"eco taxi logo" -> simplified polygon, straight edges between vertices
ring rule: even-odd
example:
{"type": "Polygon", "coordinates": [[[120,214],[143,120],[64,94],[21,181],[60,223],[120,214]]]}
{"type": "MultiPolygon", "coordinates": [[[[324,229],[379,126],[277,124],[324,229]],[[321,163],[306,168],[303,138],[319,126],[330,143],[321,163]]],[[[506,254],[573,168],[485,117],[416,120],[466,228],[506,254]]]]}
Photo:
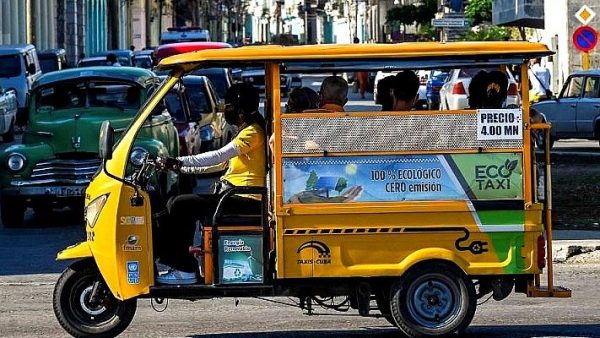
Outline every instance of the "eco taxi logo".
{"type": "Polygon", "coordinates": [[[475,179],[479,190],[507,190],[511,189],[511,175],[517,166],[518,162],[517,160],[512,160],[507,159],[502,165],[497,165],[493,164],[487,165],[475,165],[475,179]]]}
{"type": "Polygon", "coordinates": [[[318,241],[309,241],[300,245],[298,249],[297,248],[297,253],[299,253],[306,249],[311,248],[317,251],[318,255],[318,259],[298,259],[296,263],[300,265],[309,264],[317,264],[321,265],[326,264],[331,264],[331,251],[329,247],[325,243],[318,241]]]}

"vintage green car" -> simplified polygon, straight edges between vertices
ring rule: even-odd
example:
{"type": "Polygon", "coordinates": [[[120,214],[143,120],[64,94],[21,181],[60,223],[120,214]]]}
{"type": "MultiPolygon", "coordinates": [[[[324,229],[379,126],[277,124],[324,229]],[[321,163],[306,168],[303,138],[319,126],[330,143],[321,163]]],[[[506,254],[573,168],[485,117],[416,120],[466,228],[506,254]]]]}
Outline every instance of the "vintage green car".
{"type": "MultiPolygon", "coordinates": [[[[0,198],[2,222],[5,227],[14,227],[22,224],[26,207],[32,207],[36,213],[49,212],[54,208],[69,206],[78,212],[82,212],[84,191],[93,175],[97,172],[101,163],[99,156],[99,131],[103,121],[110,120],[118,136],[123,131],[154,89],[159,85],[160,80],[149,70],[127,67],[92,67],[66,70],[45,74],[33,84],[28,112],[29,124],[20,144],[9,147],[0,154],[1,178],[1,194],[0,198]]],[[[146,153],[167,156],[177,156],[179,147],[178,134],[171,117],[162,104],[147,121],[130,154],[131,171],[141,164],[146,153]]],[[[164,186],[176,181],[176,177],[169,177],[164,186]]]]}

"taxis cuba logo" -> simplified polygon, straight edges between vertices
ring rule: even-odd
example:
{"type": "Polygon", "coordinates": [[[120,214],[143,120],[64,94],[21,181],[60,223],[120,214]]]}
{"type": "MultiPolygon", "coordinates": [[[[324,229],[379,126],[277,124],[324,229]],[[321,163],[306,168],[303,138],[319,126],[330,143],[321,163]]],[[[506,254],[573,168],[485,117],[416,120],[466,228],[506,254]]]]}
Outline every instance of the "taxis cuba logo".
{"type": "Polygon", "coordinates": [[[477,182],[479,190],[507,190],[511,189],[511,175],[516,168],[519,160],[512,160],[507,159],[503,164],[499,165],[494,164],[486,165],[479,165],[475,166],[475,181],[477,182]]]}
{"type": "Polygon", "coordinates": [[[331,251],[328,246],[324,243],[319,241],[309,241],[300,245],[297,250],[298,254],[306,249],[313,249],[317,251],[318,257],[315,259],[298,259],[296,263],[300,265],[309,264],[331,264],[331,251]]]}

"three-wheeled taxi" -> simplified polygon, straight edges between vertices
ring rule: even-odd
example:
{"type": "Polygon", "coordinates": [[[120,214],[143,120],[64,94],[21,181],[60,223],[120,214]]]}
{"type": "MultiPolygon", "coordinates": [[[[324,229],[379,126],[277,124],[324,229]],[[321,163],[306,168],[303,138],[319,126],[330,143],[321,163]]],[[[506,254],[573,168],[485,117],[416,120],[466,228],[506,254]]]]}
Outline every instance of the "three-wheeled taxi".
{"type": "Polygon", "coordinates": [[[60,251],[58,260],[77,259],[59,278],[54,291],[54,311],[64,329],[75,337],[105,337],[117,335],[127,327],[135,314],[137,298],[171,298],[195,300],[217,297],[295,296],[301,306],[311,314],[315,306],[341,307],[330,298],[354,308],[361,316],[382,316],[410,337],[444,336],[466,330],[474,315],[478,299],[488,295],[500,301],[514,291],[532,297],[570,297],[570,291],[553,285],[551,250],[551,180],[547,148],[544,182],[540,182],[531,140],[533,129],[548,135],[548,125],[529,123],[527,60],[552,53],[543,45],[525,42],[461,42],[453,43],[412,43],[377,45],[260,46],[201,51],[174,56],[162,60],[158,67],[170,71],[170,75],[143,107],[116,145],[109,121],[104,123],[100,137],[103,165],[86,190],[85,212],[87,241],[60,251]],[[201,244],[189,249],[197,254],[203,277],[197,285],[161,285],[156,283],[157,270],[153,251],[154,229],[165,202],[146,186],[158,170],[150,157],[133,175],[127,173],[127,163],[141,127],[168,92],[185,74],[200,68],[241,66],[265,67],[266,93],[264,108],[268,135],[275,135],[267,176],[268,187],[238,187],[224,191],[211,223],[204,224],[201,244]],[[367,111],[359,105],[357,111],[333,112],[321,110],[292,114],[282,114],[279,81],[282,73],[329,74],[358,71],[443,69],[477,67],[496,67],[501,71],[512,65],[520,65],[522,108],[439,111],[367,111]],[[262,196],[262,214],[231,214],[223,207],[234,194],[253,194],[262,196]],[[542,268],[547,268],[547,286],[540,283],[542,268]],[[545,194],[539,198],[538,191],[543,183],[545,194]]]}

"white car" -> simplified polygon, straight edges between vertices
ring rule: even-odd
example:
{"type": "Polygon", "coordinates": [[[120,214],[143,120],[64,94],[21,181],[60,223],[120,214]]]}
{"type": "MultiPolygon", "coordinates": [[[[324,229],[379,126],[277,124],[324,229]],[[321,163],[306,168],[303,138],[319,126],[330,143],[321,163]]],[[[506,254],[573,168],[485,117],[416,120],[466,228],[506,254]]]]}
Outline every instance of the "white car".
{"type": "MultiPolygon", "coordinates": [[[[468,101],[469,94],[468,89],[471,80],[479,71],[484,70],[488,72],[500,69],[496,68],[464,68],[462,69],[454,69],[450,71],[448,78],[440,90],[440,110],[457,110],[466,108],[469,106],[468,101]]],[[[517,83],[511,72],[507,69],[506,73],[508,78],[508,83],[506,106],[520,106],[521,100],[518,91],[517,83]]]]}
{"type": "MultiPolygon", "coordinates": [[[[417,75],[420,81],[420,85],[418,91],[418,97],[415,103],[415,109],[420,110],[427,109],[426,92],[426,83],[429,76],[429,71],[418,71],[417,75]]],[[[374,104],[381,104],[377,100],[377,93],[378,82],[385,77],[397,75],[398,71],[386,72],[378,71],[375,77],[374,82],[374,104]]]]}

